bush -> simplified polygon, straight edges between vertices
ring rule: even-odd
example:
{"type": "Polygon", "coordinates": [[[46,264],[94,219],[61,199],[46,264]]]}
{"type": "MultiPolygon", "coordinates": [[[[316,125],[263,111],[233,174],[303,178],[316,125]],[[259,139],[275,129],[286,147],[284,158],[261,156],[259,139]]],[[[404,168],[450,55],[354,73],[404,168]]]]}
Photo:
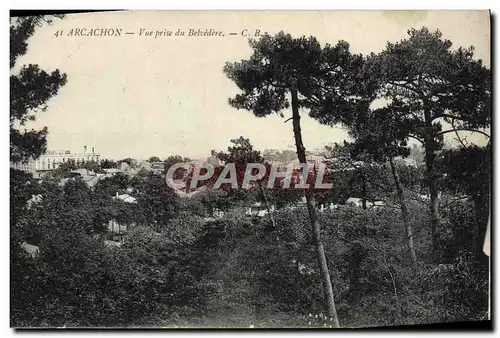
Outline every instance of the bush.
{"type": "Polygon", "coordinates": [[[39,255],[33,259],[18,253],[15,260],[17,269],[13,279],[13,326],[57,326],[100,327],[153,325],[179,314],[186,315],[186,308],[199,310],[203,303],[204,291],[197,282],[196,267],[185,263],[193,261],[186,250],[160,234],[155,233],[148,229],[137,229],[126,243],[120,247],[107,247],[101,238],[89,236],[83,233],[69,233],[54,231],[41,242],[39,255]]]}
{"type": "MultiPolygon", "coordinates": [[[[342,326],[352,327],[413,324],[482,318],[487,304],[487,284],[481,273],[488,270],[475,269],[469,262],[454,261],[454,268],[445,273],[435,265],[426,264],[426,253],[430,252],[429,218],[427,205],[411,204],[409,212],[420,264],[413,269],[408,256],[401,214],[398,209],[364,210],[360,208],[348,207],[321,213],[319,219],[339,315],[342,326]],[[474,296],[478,301],[479,305],[474,305],[474,296]]],[[[236,304],[245,304],[257,318],[265,319],[271,316],[301,318],[308,313],[319,313],[324,310],[322,285],[313,244],[307,210],[303,209],[290,210],[285,208],[275,214],[277,229],[269,229],[266,218],[251,227],[240,220],[221,221],[224,235],[218,237],[216,250],[219,263],[214,266],[214,276],[219,275],[223,290],[238,290],[238,297],[218,299],[219,308],[233,309],[236,304]]],[[[467,259],[462,251],[455,259],[467,259]]],[[[456,211],[453,217],[462,217],[456,211]]],[[[299,326],[305,323],[298,321],[299,326]]]]}
{"type": "MultiPolygon", "coordinates": [[[[26,255],[15,241],[12,251],[12,321],[15,326],[135,326],[173,325],[181,326],[211,323],[215,326],[241,326],[251,322],[257,327],[320,327],[326,323],[310,320],[309,314],[319,314],[324,311],[323,290],[307,210],[282,208],[275,213],[276,227],[272,227],[269,217],[251,219],[239,213],[227,213],[223,218],[207,221],[199,216],[182,215],[172,219],[158,233],[147,227],[133,227],[123,245],[116,247],[107,247],[100,236],[86,233],[83,228],[52,228],[41,238],[39,255],[33,258],[26,255]]],[[[419,264],[413,268],[408,257],[403,223],[398,209],[365,210],[349,206],[318,214],[340,322],[343,327],[355,327],[431,323],[447,321],[484,319],[487,310],[488,288],[488,267],[472,238],[481,226],[468,201],[441,205],[442,225],[439,229],[439,264],[426,264],[431,258],[428,206],[410,203],[409,210],[419,264]]]]}

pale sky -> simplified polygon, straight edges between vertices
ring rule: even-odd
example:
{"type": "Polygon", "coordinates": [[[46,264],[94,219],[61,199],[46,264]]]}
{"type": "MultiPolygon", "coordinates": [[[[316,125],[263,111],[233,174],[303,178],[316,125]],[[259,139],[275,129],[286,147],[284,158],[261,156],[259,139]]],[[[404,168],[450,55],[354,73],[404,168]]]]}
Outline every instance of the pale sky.
{"type": "MultiPolygon", "coordinates": [[[[406,31],[412,27],[419,28],[425,26],[432,30],[438,29],[458,47],[475,45],[476,57],[483,60],[486,66],[490,66],[490,24],[488,11],[420,11],[416,12],[346,11],[306,11],[221,12],[201,11],[195,12],[135,11],[67,15],[63,20],[56,20],[53,25],[39,28],[29,41],[27,54],[18,60],[15,71],[22,64],[35,63],[48,72],[58,68],[68,75],[68,82],[50,102],[48,110],[39,114],[37,121],[30,125],[36,128],[46,125],[49,129],[48,150],[82,151],[84,146],[93,147],[106,158],[119,159],[129,157],[140,159],[156,156],[163,158],[170,155],[197,157],[209,156],[211,149],[226,150],[230,139],[242,136],[249,138],[257,149],[273,148],[284,149],[293,144],[292,124],[278,115],[258,119],[250,112],[231,108],[226,101],[238,92],[237,86],[222,73],[226,61],[239,61],[252,55],[247,39],[240,34],[245,28],[251,32],[256,29],[273,34],[282,30],[295,36],[314,35],[322,43],[334,44],[341,39],[349,42],[354,53],[378,52],[384,49],[387,41],[395,42],[406,37],[406,31]],[[225,37],[154,37],[139,36],[139,30],[188,30],[192,28],[221,30],[225,37]],[[66,36],[74,28],[123,28],[122,37],[100,37],[66,36]],[[54,33],[63,30],[62,36],[55,38],[54,33]],[[137,32],[126,36],[125,32],[137,32]],[[239,35],[228,35],[235,31],[239,35]]],[[[304,114],[302,120],[303,139],[307,149],[320,148],[329,143],[342,141],[348,134],[342,129],[322,126],[304,114]]],[[[285,118],[291,117],[291,112],[284,112],[285,118]]]]}

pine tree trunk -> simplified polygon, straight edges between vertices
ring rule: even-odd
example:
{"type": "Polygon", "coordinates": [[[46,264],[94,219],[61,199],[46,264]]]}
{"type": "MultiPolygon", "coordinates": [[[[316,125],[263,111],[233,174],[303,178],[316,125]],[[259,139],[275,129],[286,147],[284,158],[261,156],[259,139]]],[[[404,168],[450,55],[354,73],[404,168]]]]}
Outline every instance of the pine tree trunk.
{"type": "Polygon", "coordinates": [[[437,228],[439,227],[440,219],[439,215],[438,206],[439,201],[438,192],[434,179],[430,178],[429,181],[430,198],[431,224],[431,229],[432,243],[433,249],[435,254],[437,254],[437,246],[438,242],[437,233],[437,228]]]}
{"type": "Polygon", "coordinates": [[[437,246],[438,242],[437,235],[437,230],[439,226],[440,220],[438,208],[439,199],[437,186],[436,185],[435,160],[436,156],[434,152],[438,150],[437,144],[434,138],[434,132],[431,118],[431,114],[428,108],[424,108],[425,126],[425,131],[426,135],[425,140],[425,152],[426,174],[426,179],[430,194],[431,229],[431,236],[433,252],[434,256],[437,257],[437,246]]]}
{"type": "MultiPolygon", "coordinates": [[[[307,189],[305,194],[307,207],[312,228],[318,259],[318,261],[324,286],[324,292],[328,309],[328,313],[329,317],[333,318],[334,325],[336,328],[340,327],[336,309],[331,281],[325,254],[323,244],[321,240],[320,227],[317,217],[315,206],[315,200],[311,190],[307,189]]],[[[305,148],[303,144],[301,132],[298,99],[298,95],[296,89],[291,89],[291,97],[293,124],[293,129],[298,158],[301,163],[307,163],[306,158],[305,148]]]]}
{"type": "Polygon", "coordinates": [[[434,255],[437,255],[437,230],[439,226],[440,221],[438,207],[439,199],[434,170],[434,155],[432,149],[428,150],[426,148],[426,165],[427,170],[426,175],[426,179],[430,194],[430,201],[431,223],[431,234],[432,246],[434,255]],[[432,154],[427,155],[430,151],[432,154]]]}
{"type": "Polygon", "coordinates": [[[412,228],[409,222],[409,217],[407,205],[405,200],[404,191],[402,187],[398,172],[395,166],[392,156],[389,160],[393,176],[399,201],[402,214],[405,231],[406,239],[409,255],[413,265],[416,265],[417,261],[416,256],[414,245],[412,228]]]}
{"type": "Polygon", "coordinates": [[[274,216],[266,193],[261,184],[261,182],[259,182],[258,187],[259,185],[259,190],[261,194],[262,198],[264,202],[270,218],[271,222],[273,228],[276,228],[276,224],[274,216]]]}
{"type": "Polygon", "coordinates": [[[367,190],[365,173],[363,172],[361,177],[362,179],[362,208],[365,210],[367,210],[367,190]]]}

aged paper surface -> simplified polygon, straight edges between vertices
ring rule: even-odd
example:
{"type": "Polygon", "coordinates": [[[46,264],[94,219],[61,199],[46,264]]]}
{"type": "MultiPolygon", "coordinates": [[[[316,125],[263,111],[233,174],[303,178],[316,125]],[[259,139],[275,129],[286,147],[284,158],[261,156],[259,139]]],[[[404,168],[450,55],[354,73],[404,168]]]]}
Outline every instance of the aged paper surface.
{"type": "Polygon", "coordinates": [[[491,172],[490,124],[491,120],[490,12],[482,11],[118,11],[57,16],[11,18],[11,266],[16,267],[11,276],[11,326],[15,327],[316,328],[350,328],[481,321],[489,319],[489,191],[491,172]]]}

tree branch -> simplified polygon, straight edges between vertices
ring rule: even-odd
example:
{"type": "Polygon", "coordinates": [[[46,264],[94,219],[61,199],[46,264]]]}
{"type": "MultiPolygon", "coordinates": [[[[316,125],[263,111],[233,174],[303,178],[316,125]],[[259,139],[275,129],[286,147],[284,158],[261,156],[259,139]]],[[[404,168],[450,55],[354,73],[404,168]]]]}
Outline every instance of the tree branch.
{"type": "Polygon", "coordinates": [[[393,86],[397,86],[413,92],[419,95],[423,94],[415,88],[408,85],[412,82],[398,83],[397,83],[393,81],[389,81],[386,83],[393,85],[393,86]]]}
{"type": "Polygon", "coordinates": [[[424,144],[424,141],[421,139],[413,135],[409,134],[408,137],[412,138],[418,141],[422,144],[424,144]]]}
{"type": "Polygon", "coordinates": [[[481,134],[489,139],[490,139],[490,135],[482,131],[474,129],[466,128],[455,128],[453,129],[442,131],[436,134],[436,136],[439,136],[447,133],[454,132],[463,131],[467,131],[481,134]]]}
{"type": "Polygon", "coordinates": [[[454,124],[455,121],[453,120],[451,124],[454,129],[457,140],[462,146],[463,148],[467,148],[465,147],[467,146],[464,141],[460,136],[457,129],[456,128],[454,124]]]}

